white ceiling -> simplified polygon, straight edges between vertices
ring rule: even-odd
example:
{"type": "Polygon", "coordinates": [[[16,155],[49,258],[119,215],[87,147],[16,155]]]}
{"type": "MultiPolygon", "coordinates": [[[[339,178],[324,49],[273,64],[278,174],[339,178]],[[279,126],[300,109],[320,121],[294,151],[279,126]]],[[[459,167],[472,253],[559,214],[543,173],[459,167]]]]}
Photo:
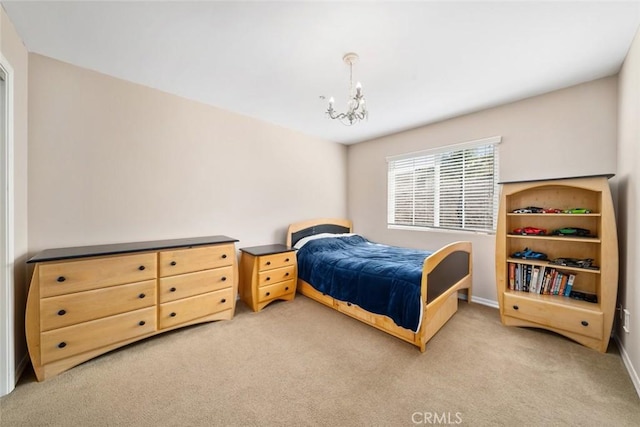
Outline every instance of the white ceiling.
{"type": "Polygon", "coordinates": [[[324,2],[122,2],[1,2],[29,51],[40,54],[296,130],[323,139],[350,144],[618,73],[640,23],[640,1],[603,2],[324,2]],[[341,57],[349,51],[357,52],[361,58],[354,68],[354,78],[361,81],[370,113],[368,121],[347,127],[325,117],[326,102],[319,96],[335,96],[337,109],[343,109],[348,88],[348,69],[341,57]]]}

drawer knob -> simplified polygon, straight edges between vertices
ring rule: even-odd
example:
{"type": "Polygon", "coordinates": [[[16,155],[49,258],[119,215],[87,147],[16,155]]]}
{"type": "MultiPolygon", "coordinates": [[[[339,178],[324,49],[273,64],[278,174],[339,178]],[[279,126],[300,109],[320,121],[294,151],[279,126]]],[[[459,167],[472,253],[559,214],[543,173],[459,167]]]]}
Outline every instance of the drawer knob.
{"type": "Polygon", "coordinates": [[[146,295],[144,293],[140,293],[139,296],[140,300],[141,299],[145,298],[146,295]]]}
{"type": "Polygon", "coordinates": [[[267,266],[271,265],[271,263],[272,262],[268,261],[266,263],[267,266]]]}
{"type": "Polygon", "coordinates": [[[285,262],[289,262],[290,260],[291,259],[287,258],[286,257],[285,262]]]}
{"type": "Polygon", "coordinates": [[[66,347],[67,343],[66,345],[66,342],[61,342],[58,344],[58,348],[62,349],[62,348],[66,347]]]}
{"type": "Polygon", "coordinates": [[[63,309],[60,310],[56,313],[60,316],[62,316],[66,314],[66,311],[63,309]]]}
{"type": "Polygon", "coordinates": [[[170,287],[170,292],[175,292],[176,290],[175,286],[174,288],[173,286],[171,289],[170,287]]]}
{"type": "Polygon", "coordinates": [[[227,257],[227,255],[226,254],[222,254],[222,259],[226,259],[227,257]]]}
{"type": "Polygon", "coordinates": [[[173,266],[175,266],[177,264],[176,261],[171,261],[170,265],[173,266]]]}
{"type": "Polygon", "coordinates": [[[290,275],[290,273],[288,272],[286,272],[285,277],[290,275]]]}
{"type": "Polygon", "coordinates": [[[141,271],[145,270],[145,266],[144,265],[140,265],[138,269],[141,271]]]}
{"type": "Polygon", "coordinates": [[[285,291],[288,291],[289,289],[288,285],[286,288],[285,286],[285,291]]]}
{"type": "Polygon", "coordinates": [[[61,276],[57,278],[57,281],[59,282],[63,282],[67,279],[63,276],[61,276]]]}
{"type": "Polygon", "coordinates": [[[170,315],[170,317],[175,317],[176,315],[176,313],[175,312],[171,312],[170,315]]]}
{"type": "Polygon", "coordinates": [[[270,281],[270,277],[266,277],[266,281],[270,281]]]}
{"type": "Polygon", "coordinates": [[[143,320],[141,320],[139,323],[140,326],[143,326],[147,323],[143,320]]]}
{"type": "Polygon", "coordinates": [[[582,321],[581,322],[582,326],[586,326],[585,327],[589,325],[588,321],[584,320],[582,321]]]}
{"type": "Polygon", "coordinates": [[[266,292],[266,296],[270,296],[270,292],[266,292]]]}
{"type": "Polygon", "coordinates": [[[226,303],[226,299],[224,297],[222,300],[221,298],[221,303],[226,303]]]}
{"type": "Polygon", "coordinates": [[[513,309],[515,310],[519,310],[519,306],[517,305],[513,305],[513,309]]]}
{"type": "Polygon", "coordinates": [[[221,279],[222,282],[223,280],[223,282],[227,280],[227,279],[224,275],[221,279]]]}
{"type": "Polygon", "coordinates": [[[347,302],[347,306],[351,307],[349,306],[353,305],[349,302],[347,302]]]}

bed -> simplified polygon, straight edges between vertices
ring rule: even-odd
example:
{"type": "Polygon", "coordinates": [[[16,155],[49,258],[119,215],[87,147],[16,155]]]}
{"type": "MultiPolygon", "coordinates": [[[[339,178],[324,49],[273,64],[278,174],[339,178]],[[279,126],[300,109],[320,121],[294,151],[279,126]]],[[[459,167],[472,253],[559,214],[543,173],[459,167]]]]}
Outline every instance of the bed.
{"type": "Polygon", "coordinates": [[[401,248],[374,243],[352,232],[352,222],[345,219],[329,219],[325,218],[290,224],[287,235],[287,245],[297,249],[298,267],[298,292],[305,296],[414,345],[424,352],[426,344],[455,313],[458,306],[458,291],[465,291],[468,303],[471,299],[472,273],[471,243],[464,241],[452,243],[433,252],[401,248]],[[379,307],[400,304],[401,308],[392,308],[387,312],[379,307]],[[406,283],[407,290],[398,283],[406,283]]]}

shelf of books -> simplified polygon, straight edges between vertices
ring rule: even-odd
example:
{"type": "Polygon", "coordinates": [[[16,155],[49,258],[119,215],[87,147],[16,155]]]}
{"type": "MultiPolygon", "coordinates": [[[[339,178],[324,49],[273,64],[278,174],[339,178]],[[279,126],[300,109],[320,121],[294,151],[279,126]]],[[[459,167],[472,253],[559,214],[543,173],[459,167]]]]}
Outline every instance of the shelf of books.
{"type": "Polygon", "coordinates": [[[589,281],[589,274],[599,274],[599,270],[588,270],[537,262],[528,264],[523,263],[511,258],[508,264],[508,287],[510,291],[522,293],[528,296],[549,296],[548,301],[557,303],[583,307],[588,309],[599,308],[596,293],[589,293],[573,290],[573,286],[576,281],[576,277],[581,277],[583,281],[589,281]]]}
{"type": "Polygon", "coordinates": [[[617,293],[618,263],[616,226],[608,180],[612,175],[595,176],[552,180],[502,183],[496,240],[496,274],[498,298],[502,323],[506,325],[545,328],[566,336],[582,344],[603,352],[607,349],[612,327],[617,293]]]}

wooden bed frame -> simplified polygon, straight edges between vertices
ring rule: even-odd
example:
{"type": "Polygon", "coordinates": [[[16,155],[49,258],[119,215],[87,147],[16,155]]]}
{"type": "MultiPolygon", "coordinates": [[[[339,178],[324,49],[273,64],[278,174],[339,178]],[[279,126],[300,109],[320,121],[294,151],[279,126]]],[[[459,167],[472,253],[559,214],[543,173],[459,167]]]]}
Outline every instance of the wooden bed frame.
{"type": "MultiPolygon", "coordinates": [[[[458,291],[465,289],[468,303],[471,299],[472,273],[472,253],[471,242],[456,242],[443,247],[425,259],[421,283],[421,293],[424,306],[420,329],[416,332],[397,326],[391,318],[369,312],[354,304],[335,299],[314,289],[311,285],[302,279],[298,279],[297,290],[303,295],[414,345],[424,352],[426,348],[426,344],[457,310],[458,305],[458,291]]],[[[323,233],[352,233],[352,222],[348,220],[325,218],[290,224],[287,235],[287,245],[292,246],[303,237],[323,233]]]]}

